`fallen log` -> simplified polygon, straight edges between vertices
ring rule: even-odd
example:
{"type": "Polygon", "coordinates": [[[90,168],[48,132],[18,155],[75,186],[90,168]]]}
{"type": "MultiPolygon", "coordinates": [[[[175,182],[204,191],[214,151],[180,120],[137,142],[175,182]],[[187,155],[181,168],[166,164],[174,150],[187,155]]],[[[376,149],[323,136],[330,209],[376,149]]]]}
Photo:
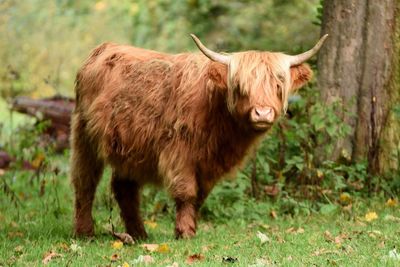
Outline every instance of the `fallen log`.
{"type": "Polygon", "coordinates": [[[49,98],[37,99],[32,99],[28,97],[17,97],[12,101],[11,109],[20,113],[26,114],[36,118],[38,122],[49,121],[50,123],[49,127],[45,130],[43,134],[46,135],[44,139],[51,139],[55,141],[56,147],[56,151],[61,151],[69,146],[68,140],[70,133],[70,123],[71,115],[75,105],[74,99],[58,95],[57,95],[49,98]]]}

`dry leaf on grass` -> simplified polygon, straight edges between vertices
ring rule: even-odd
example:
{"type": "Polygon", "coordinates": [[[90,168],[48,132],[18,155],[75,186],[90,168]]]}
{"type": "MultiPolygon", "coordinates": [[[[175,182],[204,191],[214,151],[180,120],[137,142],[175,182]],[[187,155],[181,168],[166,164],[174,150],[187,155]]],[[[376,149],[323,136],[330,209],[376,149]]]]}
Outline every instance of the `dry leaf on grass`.
{"type": "Polygon", "coordinates": [[[398,217],[396,217],[392,215],[389,214],[385,216],[384,219],[386,221],[400,222],[400,218],[398,217]]]}
{"type": "Polygon", "coordinates": [[[55,258],[62,257],[62,255],[53,251],[48,251],[50,252],[46,252],[43,258],[42,263],[45,265],[49,263],[49,262],[55,258]]]}
{"type": "Polygon", "coordinates": [[[144,224],[148,226],[149,228],[154,229],[157,227],[157,223],[153,221],[149,221],[148,220],[144,221],[144,224]]]}
{"type": "Polygon", "coordinates": [[[350,204],[352,201],[352,199],[349,193],[342,193],[339,198],[341,204],[345,206],[350,204]]]}
{"type": "Polygon", "coordinates": [[[328,231],[325,231],[324,233],[324,237],[326,241],[338,244],[344,243],[342,242],[346,239],[349,239],[348,235],[347,235],[343,233],[335,237],[328,231]]]}
{"type": "Polygon", "coordinates": [[[165,253],[169,252],[170,249],[168,245],[166,244],[143,244],[142,247],[149,252],[154,252],[165,253]]]}
{"type": "Polygon", "coordinates": [[[296,234],[300,234],[304,233],[304,229],[300,227],[298,228],[291,227],[287,229],[286,232],[287,233],[296,234]]]}
{"type": "Polygon", "coordinates": [[[154,258],[149,255],[140,255],[139,257],[131,262],[132,265],[135,265],[143,263],[146,264],[154,263],[154,258]]]}
{"type": "Polygon", "coordinates": [[[400,260],[400,255],[397,251],[396,249],[392,249],[394,250],[389,251],[389,258],[396,260],[400,260]]]}
{"type": "Polygon", "coordinates": [[[311,255],[314,256],[318,256],[328,254],[339,254],[339,252],[334,250],[329,250],[325,248],[321,248],[323,249],[319,249],[312,253],[311,255]]]}
{"type": "Polygon", "coordinates": [[[123,242],[119,241],[114,241],[112,244],[112,248],[115,249],[119,250],[120,249],[123,247],[123,242]]]}
{"type": "Polygon", "coordinates": [[[277,219],[278,216],[275,210],[271,210],[269,214],[271,218],[276,219],[277,219]]]}
{"type": "Polygon", "coordinates": [[[170,251],[170,249],[168,245],[166,244],[160,244],[159,248],[158,248],[157,252],[164,253],[166,253],[170,251]]]}
{"type": "Polygon", "coordinates": [[[270,238],[266,235],[263,233],[259,231],[257,232],[257,236],[260,240],[262,245],[263,244],[267,242],[270,242],[270,238]]]}
{"type": "Polygon", "coordinates": [[[159,246],[158,244],[145,244],[141,245],[143,248],[149,252],[154,252],[158,250],[159,246]]]}
{"type": "Polygon", "coordinates": [[[194,255],[190,255],[186,260],[187,265],[188,264],[192,264],[197,261],[203,261],[205,257],[203,256],[205,255],[199,254],[192,254],[194,255]]]}
{"type": "Polygon", "coordinates": [[[378,219],[378,216],[376,212],[369,212],[367,213],[366,213],[365,217],[365,221],[370,222],[374,220],[378,219]]]}
{"type": "Polygon", "coordinates": [[[386,206],[391,207],[396,207],[398,204],[398,200],[394,198],[389,198],[386,203],[386,206]]]}
{"type": "Polygon", "coordinates": [[[117,254],[112,254],[110,258],[111,262],[115,262],[119,259],[119,255],[117,254]]]}

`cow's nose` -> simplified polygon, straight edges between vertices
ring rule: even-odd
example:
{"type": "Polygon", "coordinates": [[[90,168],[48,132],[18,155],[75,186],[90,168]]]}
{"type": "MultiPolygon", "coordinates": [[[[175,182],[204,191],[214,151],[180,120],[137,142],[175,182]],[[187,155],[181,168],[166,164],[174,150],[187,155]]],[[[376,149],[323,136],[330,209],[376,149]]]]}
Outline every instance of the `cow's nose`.
{"type": "Polygon", "coordinates": [[[273,122],[275,118],[275,113],[273,108],[269,107],[256,107],[252,109],[251,116],[251,120],[255,123],[273,123],[273,122]]]}

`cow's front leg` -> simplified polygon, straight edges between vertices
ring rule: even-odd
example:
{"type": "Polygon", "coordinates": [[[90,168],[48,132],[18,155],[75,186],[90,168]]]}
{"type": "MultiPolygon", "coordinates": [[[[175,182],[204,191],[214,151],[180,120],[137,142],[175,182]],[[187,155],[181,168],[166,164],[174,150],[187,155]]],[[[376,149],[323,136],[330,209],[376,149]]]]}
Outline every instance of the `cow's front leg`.
{"type": "Polygon", "coordinates": [[[194,201],[190,200],[186,200],[176,199],[176,219],[175,234],[176,238],[190,238],[196,235],[196,211],[194,201]]]}
{"type": "Polygon", "coordinates": [[[196,180],[192,176],[188,176],[182,177],[176,177],[170,189],[176,204],[176,221],[175,232],[176,238],[188,238],[193,237],[196,233],[196,210],[197,188],[196,180]]]}

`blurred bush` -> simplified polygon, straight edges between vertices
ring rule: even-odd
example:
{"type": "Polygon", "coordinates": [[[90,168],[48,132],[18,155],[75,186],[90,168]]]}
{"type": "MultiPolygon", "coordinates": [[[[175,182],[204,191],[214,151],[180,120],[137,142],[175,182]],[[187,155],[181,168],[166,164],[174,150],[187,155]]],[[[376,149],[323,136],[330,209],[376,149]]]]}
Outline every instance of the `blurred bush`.
{"type": "Polygon", "coordinates": [[[92,48],[104,41],[127,43],[147,48],[176,53],[195,49],[188,33],[196,33],[206,44],[212,48],[229,52],[246,49],[273,50],[295,52],[312,45],[318,37],[319,27],[311,23],[317,16],[318,0],[218,0],[104,0],[100,1],[86,0],[77,1],[69,0],[35,0],[13,1],[0,1],[0,76],[0,95],[4,98],[22,94],[28,94],[35,97],[57,94],[73,95],[73,85],[76,71],[92,48]]]}

